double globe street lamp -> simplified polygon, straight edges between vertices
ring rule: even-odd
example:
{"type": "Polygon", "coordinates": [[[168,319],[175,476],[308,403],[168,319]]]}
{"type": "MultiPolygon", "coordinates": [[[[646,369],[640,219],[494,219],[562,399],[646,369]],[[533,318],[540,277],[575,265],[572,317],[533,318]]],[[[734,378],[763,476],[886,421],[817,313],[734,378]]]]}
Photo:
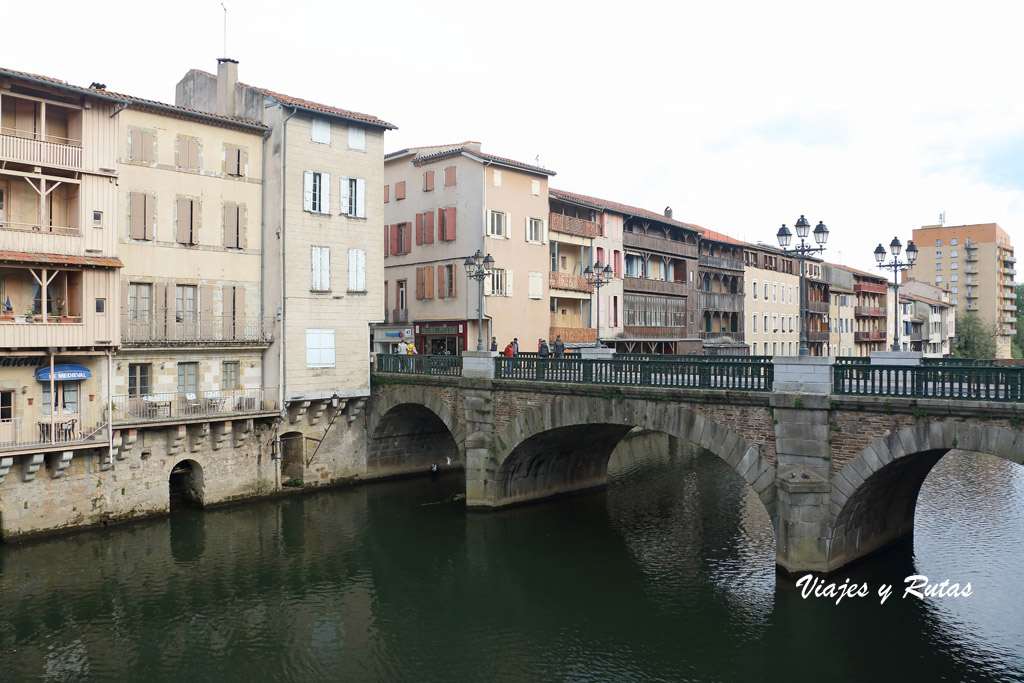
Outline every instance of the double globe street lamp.
{"type": "Polygon", "coordinates": [[[777,233],[777,239],[784,252],[791,255],[800,262],[800,327],[799,356],[810,356],[807,344],[806,331],[806,303],[805,262],[812,254],[823,252],[830,232],[821,220],[813,231],[814,240],[820,246],[814,247],[805,241],[810,229],[810,224],[804,215],[800,215],[794,227],[800,240],[799,245],[792,248],[788,248],[792,238],[792,233],[784,223],[777,233]]]}
{"type": "Polygon", "coordinates": [[[495,261],[489,253],[485,255],[478,249],[473,256],[467,257],[464,263],[467,275],[470,279],[474,279],[478,281],[479,288],[478,303],[478,336],[477,351],[482,353],[485,349],[483,339],[482,330],[483,280],[493,273],[495,261]]]}
{"type": "Polygon", "coordinates": [[[596,307],[596,335],[595,348],[600,348],[600,288],[611,281],[613,277],[613,271],[610,265],[603,266],[599,260],[592,268],[588,265],[584,270],[583,273],[587,283],[594,287],[595,295],[597,300],[596,307]]]}
{"type": "Polygon", "coordinates": [[[892,270],[894,279],[894,304],[895,308],[894,321],[894,338],[892,351],[899,351],[899,329],[901,322],[900,306],[898,290],[899,288],[898,273],[912,268],[918,255],[918,249],[912,240],[908,243],[905,256],[907,261],[900,261],[899,256],[902,249],[902,245],[898,238],[894,237],[889,246],[892,257],[891,261],[885,264],[886,252],[882,244],[878,245],[874,251],[874,255],[879,268],[885,270],[892,270]]]}

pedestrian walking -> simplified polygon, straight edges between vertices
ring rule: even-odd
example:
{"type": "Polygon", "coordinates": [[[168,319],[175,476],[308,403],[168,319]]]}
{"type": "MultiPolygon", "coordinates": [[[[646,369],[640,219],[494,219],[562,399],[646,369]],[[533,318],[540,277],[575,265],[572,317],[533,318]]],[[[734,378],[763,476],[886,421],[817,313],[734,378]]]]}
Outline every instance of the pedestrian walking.
{"type": "Polygon", "coordinates": [[[504,349],[503,354],[506,357],[513,357],[514,351],[511,341],[504,349]]]}
{"type": "Polygon", "coordinates": [[[545,340],[541,339],[539,343],[538,352],[538,356],[541,358],[547,358],[549,355],[549,348],[545,340]]]}
{"type": "Polygon", "coordinates": [[[518,339],[514,338],[512,343],[513,349],[513,356],[516,357],[519,355],[519,348],[518,339]]]}
{"type": "Polygon", "coordinates": [[[496,338],[492,336],[491,346],[490,350],[495,353],[498,349],[496,338]]]}
{"type": "Polygon", "coordinates": [[[560,335],[557,335],[556,339],[553,343],[553,354],[555,358],[564,358],[564,352],[565,348],[564,343],[560,335]]]}

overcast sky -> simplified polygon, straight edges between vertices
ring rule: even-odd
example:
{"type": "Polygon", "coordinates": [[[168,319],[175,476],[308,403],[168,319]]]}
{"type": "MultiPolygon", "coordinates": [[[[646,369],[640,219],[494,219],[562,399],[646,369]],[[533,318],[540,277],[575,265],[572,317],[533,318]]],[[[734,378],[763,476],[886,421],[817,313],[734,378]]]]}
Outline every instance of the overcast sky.
{"type": "MultiPolygon", "coordinates": [[[[227,55],[239,61],[240,80],[308,99],[379,116],[400,128],[385,135],[385,150],[469,140],[481,141],[485,151],[556,170],[551,186],[660,211],[670,204],[676,217],[750,241],[774,242],[780,223],[791,225],[801,213],[831,228],[827,260],[874,270],[873,248],[897,235],[906,244],[914,227],[936,223],[944,210],[947,225],[997,221],[1019,247],[1024,239],[1024,96],[1021,37],[1024,2],[984,2],[627,2],[412,2],[228,1],[227,55]]],[[[173,103],[174,85],[190,67],[213,71],[224,52],[223,13],[219,2],[56,2],[6,4],[2,65],[85,85],[98,80],[116,91],[173,103]],[[40,7],[49,19],[40,28],[40,7]]]]}

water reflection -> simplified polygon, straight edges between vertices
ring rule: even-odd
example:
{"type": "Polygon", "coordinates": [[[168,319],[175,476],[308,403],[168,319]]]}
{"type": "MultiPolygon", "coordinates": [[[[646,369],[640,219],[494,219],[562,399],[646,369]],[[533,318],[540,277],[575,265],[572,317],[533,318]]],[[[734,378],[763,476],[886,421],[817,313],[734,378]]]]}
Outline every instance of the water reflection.
{"type": "Polygon", "coordinates": [[[1010,463],[960,453],[942,460],[922,488],[915,540],[838,576],[879,586],[915,573],[971,581],[976,593],[969,599],[928,603],[894,596],[883,606],[876,598],[834,602],[802,599],[790,579],[775,576],[772,526],[758,498],[726,464],[662,435],[630,437],[612,458],[608,490],[489,514],[471,514],[446,500],[462,486],[460,475],[361,487],[202,513],[188,510],[174,517],[38,543],[0,547],[0,679],[237,680],[695,680],[862,681],[892,671],[909,680],[1024,680],[1024,630],[1014,576],[1024,569],[1024,473],[1010,463]]]}

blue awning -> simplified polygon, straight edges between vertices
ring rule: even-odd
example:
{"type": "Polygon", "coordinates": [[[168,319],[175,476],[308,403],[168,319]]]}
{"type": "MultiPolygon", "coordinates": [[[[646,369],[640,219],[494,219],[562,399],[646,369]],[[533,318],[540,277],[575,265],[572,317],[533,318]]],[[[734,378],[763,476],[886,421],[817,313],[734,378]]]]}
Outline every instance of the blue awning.
{"type": "MultiPolygon", "coordinates": [[[[90,370],[80,365],[68,364],[54,365],[54,381],[76,380],[91,379],[91,374],[90,370]]],[[[44,367],[36,370],[35,376],[38,381],[50,382],[50,367],[44,367]]]]}

